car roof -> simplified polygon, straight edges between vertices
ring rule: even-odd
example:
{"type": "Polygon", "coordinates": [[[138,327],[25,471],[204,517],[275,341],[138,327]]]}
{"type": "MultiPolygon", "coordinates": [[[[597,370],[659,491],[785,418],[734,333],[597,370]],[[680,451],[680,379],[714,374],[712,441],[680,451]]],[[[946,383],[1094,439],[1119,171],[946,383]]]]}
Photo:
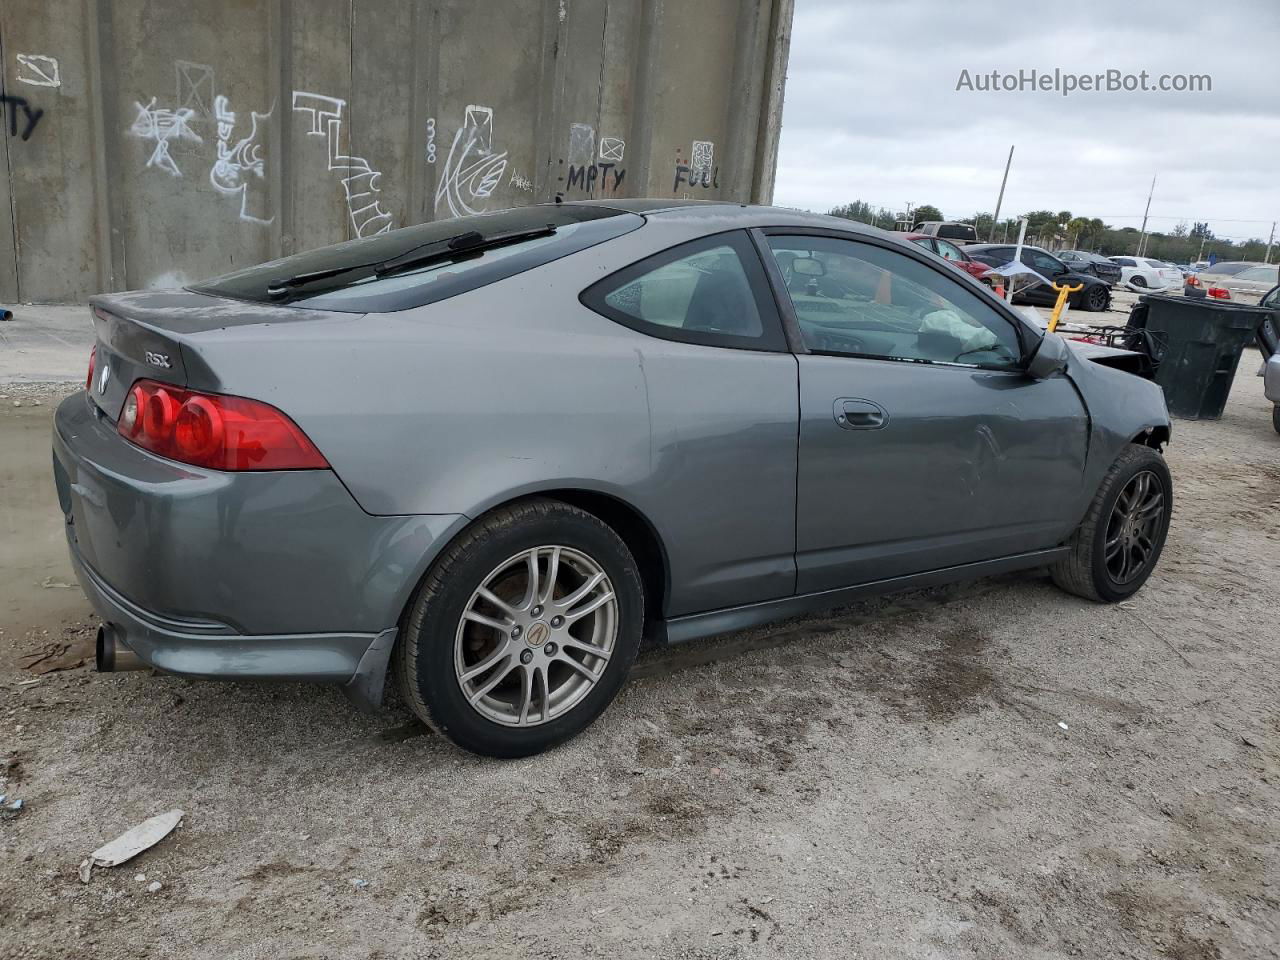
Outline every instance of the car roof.
{"type": "Polygon", "coordinates": [[[638,198],[626,199],[586,200],[565,201],[568,205],[593,207],[642,214],[659,213],[671,210],[693,207],[714,207],[737,206],[729,201],[664,198],[638,198]]]}
{"type": "MultiPolygon", "coordinates": [[[[992,249],[999,248],[1016,248],[1016,242],[1009,242],[1005,243],[992,243],[970,244],[966,245],[965,249],[970,252],[976,251],[981,252],[992,249]]],[[[1024,243],[1022,249],[1041,252],[1053,256],[1053,254],[1039,246],[1024,243]]]]}
{"type": "Polygon", "coordinates": [[[689,200],[654,198],[570,201],[570,203],[639,214],[648,217],[667,219],[697,220],[703,219],[716,221],[727,229],[775,226],[806,226],[901,239],[906,235],[901,232],[884,230],[853,220],[791,208],[739,203],[715,200],[689,200]]]}

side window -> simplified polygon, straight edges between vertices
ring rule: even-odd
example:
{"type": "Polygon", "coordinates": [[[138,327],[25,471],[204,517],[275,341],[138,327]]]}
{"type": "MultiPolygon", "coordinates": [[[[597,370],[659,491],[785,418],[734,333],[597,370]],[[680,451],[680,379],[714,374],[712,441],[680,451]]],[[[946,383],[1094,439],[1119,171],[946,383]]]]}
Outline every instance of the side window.
{"type": "Polygon", "coordinates": [[[935,241],[929,237],[921,236],[913,239],[912,242],[931,252],[935,252],[935,241]]]}
{"type": "Polygon", "coordinates": [[[1132,267],[1136,266],[1135,261],[1131,258],[1115,257],[1117,258],[1112,258],[1113,262],[1122,267],[1132,267]]]}
{"type": "Polygon", "coordinates": [[[615,273],[584,291],[580,298],[586,306],[626,326],[657,337],[685,342],[783,352],[787,348],[759,258],[749,238],[739,231],[700,239],[657,254],[615,273]]]}
{"type": "Polygon", "coordinates": [[[1030,250],[1023,250],[1023,261],[1045,277],[1051,277],[1063,271],[1064,265],[1055,257],[1038,251],[1030,250]]]}
{"type": "Polygon", "coordinates": [[[879,359],[952,363],[1004,369],[1020,366],[1021,350],[1015,326],[961,282],[905,255],[861,242],[830,237],[771,235],[768,240],[789,291],[804,342],[814,352],[874,357],[879,359]]]}
{"type": "Polygon", "coordinates": [[[963,261],[964,257],[955,245],[943,239],[936,240],[937,253],[945,259],[955,261],[963,261]]]}

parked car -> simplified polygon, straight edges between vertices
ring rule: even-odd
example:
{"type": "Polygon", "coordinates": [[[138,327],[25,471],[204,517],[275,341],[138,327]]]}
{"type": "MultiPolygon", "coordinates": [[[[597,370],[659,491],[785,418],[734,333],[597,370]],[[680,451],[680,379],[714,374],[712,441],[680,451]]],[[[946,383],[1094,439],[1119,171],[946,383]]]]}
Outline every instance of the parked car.
{"type": "Polygon", "coordinates": [[[915,233],[943,238],[960,243],[976,243],[978,239],[975,225],[966,223],[942,221],[925,221],[915,225],[915,233]]]}
{"type": "Polygon", "coordinates": [[[1169,286],[1182,284],[1183,277],[1178,269],[1162,262],[1148,258],[1115,256],[1110,259],[1121,268],[1121,283],[1140,288],[1162,289],[1169,286]]]}
{"type": "MultiPolygon", "coordinates": [[[[1070,269],[1065,263],[1039,247],[1023,246],[1020,260],[1052,283],[1069,286],[1079,285],[1082,289],[1068,296],[1071,308],[1097,312],[1106,310],[1111,303],[1109,284],[1093,274],[1070,269]]],[[[1013,260],[1017,250],[1016,246],[1007,244],[979,244],[967,246],[966,250],[971,257],[997,269],[1013,260]]],[[[1042,283],[1026,288],[1020,288],[1014,296],[1015,302],[1048,305],[1056,304],[1058,292],[1048,285],[1042,283]]]]}
{"type": "Polygon", "coordinates": [[[1139,590],[1159,558],[1169,521],[1172,481],[1160,451],[1170,428],[1159,386],[1106,364],[1132,356],[1041,333],[982,285],[897,236],[841,219],[733,204],[624,200],[543,205],[424,224],[307,252],[179,289],[92,297],[96,341],[85,388],[58,406],[53,436],[54,471],[73,567],[104,624],[98,636],[100,669],[148,665],[177,675],[331,681],[367,707],[378,703],[393,660],[409,708],[443,735],[477,753],[508,757],[534,754],[579,733],[607,707],[624,682],[643,635],[674,644],[911,587],[1047,564],[1062,588],[1096,601],[1119,602],[1139,590]]]}
{"type": "Polygon", "coordinates": [[[1280,286],[1275,286],[1260,299],[1260,305],[1273,308],[1275,312],[1259,326],[1257,333],[1257,344],[1263,356],[1263,365],[1258,375],[1264,377],[1264,395],[1273,405],[1273,428],[1280,434],[1280,286]]]}
{"type": "Polygon", "coordinates": [[[906,233],[904,238],[943,258],[953,265],[979,280],[991,286],[994,282],[988,278],[992,273],[991,267],[972,258],[960,247],[945,239],[922,233],[906,233]]]}
{"type": "Polygon", "coordinates": [[[1244,262],[1221,262],[1204,270],[1199,275],[1202,283],[1208,286],[1222,287],[1230,291],[1233,297],[1262,295],[1275,286],[1280,277],[1280,268],[1275,264],[1267,264],[1244,262]]]}
{"type": "Polygon", "coordinates": [[[1076,250],[1061,250],[1053,254],[1068,266],[1073,271],[1083,273],[1090,273],[1111,285],[1121,282],[1121,268],[1102,254],[1076,250]]]}

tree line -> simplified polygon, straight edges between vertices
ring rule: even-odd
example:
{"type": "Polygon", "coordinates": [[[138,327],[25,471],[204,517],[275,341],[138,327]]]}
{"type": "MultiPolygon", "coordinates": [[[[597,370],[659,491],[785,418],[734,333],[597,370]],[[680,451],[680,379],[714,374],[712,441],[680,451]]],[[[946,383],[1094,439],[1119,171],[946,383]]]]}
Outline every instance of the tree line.
{"type": "MultiPolygon", "coordinates": [[[[1069,211],[1040,210],[1027,213],[1026,243],[1048,249],[1082,249],[1108,256],[1137,254],[1142,232],[1132,227],[1113,228],[1100,219],[1075,216],[1069,211]]],[[[1143,256],[1178,263],[1207,259],[1212,252],[1220,260],[1262,261],[1267,247],[1265,240],[1255,239],[1238,242],[1215,237],[1207,222],[1180,223],[1169,232],[1148,231],[1143,256]]],[[[828,214],[891,230],[928,221],[942,221],[947,219],[935,205],[922,204],[907,211],[897,211],[856,200],[829,210],[828,214]]],[[[994,226],[991,213],[979,212],[962,220],[975,226],[979,239],[1000,242],[1015,242],[1018,234],[1018,218],[1004,219],[994,226]]]]}

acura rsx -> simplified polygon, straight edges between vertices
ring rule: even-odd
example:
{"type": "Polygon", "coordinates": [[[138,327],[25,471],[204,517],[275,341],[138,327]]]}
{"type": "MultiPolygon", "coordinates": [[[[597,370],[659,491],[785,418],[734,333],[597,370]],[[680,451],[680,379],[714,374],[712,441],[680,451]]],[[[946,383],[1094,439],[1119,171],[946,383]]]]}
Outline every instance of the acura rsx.
{"type": "Polygon", "coordinates": [[[91,300],[97,338],[85,387],[58,407],[53,439],[55,479],[74,568],[100,618],[99,669],[144,665],[190,677],[302,679],[340,684],[360,706],[378,705],[388,673],[398,677],[407,705],[436,730],[468,750],[506,758],[539,752],[584,730],[619,693],[643,637],[671,644],[836,606],[864,596],[1026,568],[1047,567],[1060,587],[1093,601],[1118,602],[1140,589],[1160,556],[1171,512],[1171,478],[1160,451],[1171,429],[1160,388],[1124,368],[1123,352],[1085,346],[1039,330],[982,285],[916,245],[843,219],[723,203],[635,200],[541,205],[425,224],[306,252],[181,289],[106,295],[91,300]]]}

